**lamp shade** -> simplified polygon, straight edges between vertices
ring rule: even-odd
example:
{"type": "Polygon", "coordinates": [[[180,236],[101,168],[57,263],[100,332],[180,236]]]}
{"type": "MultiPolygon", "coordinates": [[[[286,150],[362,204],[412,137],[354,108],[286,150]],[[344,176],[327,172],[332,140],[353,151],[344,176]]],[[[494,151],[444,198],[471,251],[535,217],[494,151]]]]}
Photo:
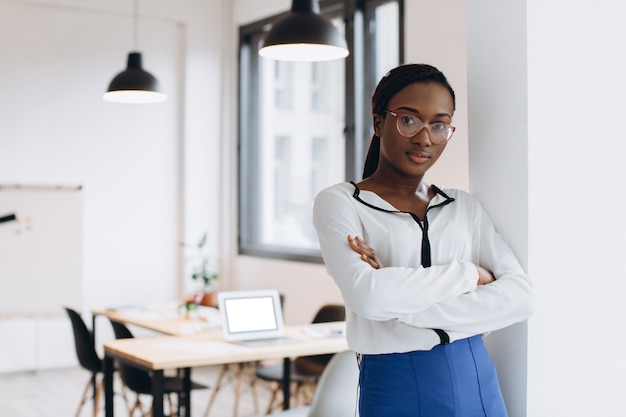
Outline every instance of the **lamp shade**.
{"type": "Polygon", "coordinates": [[[345,58],[349,53],[345,38],[332,23],[332,22],[319,14],[319,5],[317,0],[293,0],[291,11],[287,15],[276,22],[266,36],[259,54],[263,57],[276,60],[295,61],[324,61],[345,58]]]}
{"type": "Polygon", "coordinates": [[[103,94],[103,99],[107,101],[121,103],[156,103],[165,101],[167,97],[164,93],[159,92],[159,84],[157,79],[152,74],[142,69],[142,60],[141,53],[137,52],[132,52],[128,54],[127,68],[115,76],[110,84],[107,92],[103,94]]]}

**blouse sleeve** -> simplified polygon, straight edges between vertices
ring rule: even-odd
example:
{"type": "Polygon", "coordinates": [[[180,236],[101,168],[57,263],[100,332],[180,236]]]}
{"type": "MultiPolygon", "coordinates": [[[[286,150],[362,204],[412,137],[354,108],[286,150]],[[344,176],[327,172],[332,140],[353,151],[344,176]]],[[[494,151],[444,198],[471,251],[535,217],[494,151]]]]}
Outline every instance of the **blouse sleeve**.
{"type": "Polygon", "coordinates": [[[456,260],[446,264],[423,268],[389,267],[374,269],[360,259],[359,255],[350,248],[347,239],[348,235],[366,236],[350,196],[332,189],[321,192],[316,198],[313,213],[313,222],[316,229],[327,270],[339,287],[347,307],[363,318],[378,321],[397,319],[401,317],[409,318],[420,312],[475,289],[478,276],[475,266],[470,262],[456,260]]]}
{"type": "Polygon", "coordinates": [[[472,334],[485,333],[506,327],[515,323],[522,321],[532,315],[534,308],[534,294],[531,282],[519,263],[511,248],[496,231],[492,220],[477,201],[478,213],[476,236],[479,241],[479,257],[478,264],[492,272],[497,280],[489,284],[478,286],[475,291],[465,293],[451,299],[441,301],[417,313],[410,313],[401,317],[400,321],[416,327],[438,328],[446,330],[472,334]]]}

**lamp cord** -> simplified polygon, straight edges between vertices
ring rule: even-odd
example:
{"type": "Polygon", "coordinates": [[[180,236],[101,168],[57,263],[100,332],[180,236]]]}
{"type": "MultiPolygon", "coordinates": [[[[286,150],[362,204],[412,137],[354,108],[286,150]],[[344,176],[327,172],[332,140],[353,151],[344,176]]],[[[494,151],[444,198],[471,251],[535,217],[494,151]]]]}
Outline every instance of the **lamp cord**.
{"type": "Polygon", "coordinates": [[[137,52],[137,35],[138,15],[138,0],[134,0],[133,21],[133,50],[137,52]]]}

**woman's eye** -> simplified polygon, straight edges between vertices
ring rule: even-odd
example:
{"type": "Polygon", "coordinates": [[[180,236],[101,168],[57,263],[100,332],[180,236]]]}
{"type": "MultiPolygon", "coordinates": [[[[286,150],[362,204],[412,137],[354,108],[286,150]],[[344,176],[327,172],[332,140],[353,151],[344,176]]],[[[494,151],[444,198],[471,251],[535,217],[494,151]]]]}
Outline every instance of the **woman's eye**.
{"type": "Polygon", "coordinates": [[[401,116],[400,119],[401,123],[402,123],[408,126],[411,126],[416,124],[416,119],[410,116],[401,116]]]}
{"type": "Polygon", "coordinates": [[[432,125],[432,130],[435,131],[444,131],[447,129],[447,125],[443,123],[436,123],[432,125]]]}

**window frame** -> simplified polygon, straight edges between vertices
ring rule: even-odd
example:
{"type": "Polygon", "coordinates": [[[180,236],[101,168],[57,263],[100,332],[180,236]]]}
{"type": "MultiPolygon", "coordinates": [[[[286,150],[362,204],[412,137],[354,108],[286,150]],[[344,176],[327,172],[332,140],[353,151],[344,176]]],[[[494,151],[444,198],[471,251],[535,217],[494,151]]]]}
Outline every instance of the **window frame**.
{"type": "MultiPolygon", "coordinates": [[[[387,3],[398,3],[398,53],[399,61],[403,63],[404,39],[404,0],[319,0],[321,14],[329,18],[342,18],[345,25],[345,34],[350,54],[345,60],[345,179],[357,181],[361,178],[363,162],[372,133],[369,103],[367,92],[373,91],[378,80],[376,75],[375,24],[376,8],[387,3]]],[[[238,216],[238,254],[266,258],[315,263],[323,263],[319,250],[309,250],[297,247],[262,244],[255,235],[255,222],[260,218],[254,214],[250,202],[259,202],[261,189],[250,184],[252,177],[249,172],[259,172],[260,167],[255,156],[260,153],[258,137],[254,127],[259,125],[259,112],[248,110],[253,108],[251,103],[258,103],[258,79],[254,74],[255,68],[258,72],[260,58],[255,47],[256,41],[266,33],[274,22],[287,14],[286,12],[239,27],[239,39],[238,94],[239,100],[238,123],[238,192],[237,196],[238,216]],[[241,167],[245,167],[248,174],[243,174],[241,167]]]]}

